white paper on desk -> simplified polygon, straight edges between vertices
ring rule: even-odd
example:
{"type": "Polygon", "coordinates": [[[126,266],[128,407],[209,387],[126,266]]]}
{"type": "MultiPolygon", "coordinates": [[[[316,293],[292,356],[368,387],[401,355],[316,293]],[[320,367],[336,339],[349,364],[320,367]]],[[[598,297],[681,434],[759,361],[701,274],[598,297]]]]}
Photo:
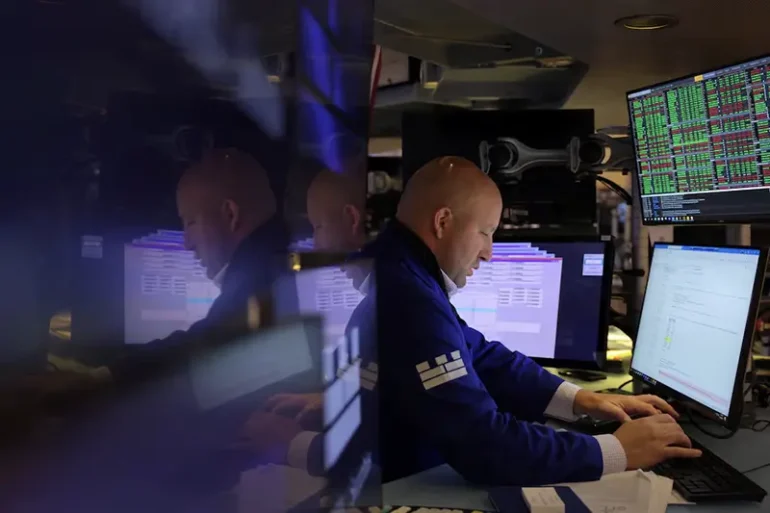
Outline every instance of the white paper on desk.
{"type": "Polygon", "coordinates": [[[283,513],[322,490],[326,484],[326,480],[321,477],[310,476],[306,471],[288,466],[271,464],[254,468],[241,473],[240,481],[236,488],[238,513],[283,513]]]}
{"type": "Polygon", "coordinates": [[[668,504],[682,503],[672,495],[673,483],[670,479],[656,475],[650,472],[630,471],[606,476],[600,480],[592,482],[567,484],[561,485],[571,488],[584,503],[592,513],[665,513],[668,504]]]}

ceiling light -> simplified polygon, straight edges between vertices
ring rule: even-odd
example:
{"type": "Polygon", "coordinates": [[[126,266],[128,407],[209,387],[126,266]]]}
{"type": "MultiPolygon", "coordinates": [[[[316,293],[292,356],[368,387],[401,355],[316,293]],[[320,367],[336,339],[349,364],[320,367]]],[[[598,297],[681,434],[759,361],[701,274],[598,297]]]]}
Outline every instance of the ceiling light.
{"type": "Polygon", "coordinates": [[[630,30],[659,30],[673,27],[678,24],[678,19],[672,15],[660,14],[645,14],[641,15],[635,15],[623,17],[615,21],[615,25],[630,30]]]}

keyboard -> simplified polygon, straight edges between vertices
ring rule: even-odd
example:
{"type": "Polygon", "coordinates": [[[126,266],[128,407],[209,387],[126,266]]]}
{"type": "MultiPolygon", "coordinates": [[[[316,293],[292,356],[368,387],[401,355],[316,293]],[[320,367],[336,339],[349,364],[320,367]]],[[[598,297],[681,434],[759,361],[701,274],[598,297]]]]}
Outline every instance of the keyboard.
{"type": "MultiPolygon", "coordinates": [[[[692,446],[703,451],[702,457],[695,459],[679,459],[669,460],[650,469],[656,474],[671,478],[674,482],[674,487],[685,500],[692,502],[742,501],[762,502],[767,492],[705,447],[696,440],[691,438],[692,446]]],[[[621,426],[619,421],[597,421],[586,418],[573,424],[573,430],[592,435],[613,433],[621,426]]]]}
{"type": "Polygon", "coordinates": [[[656,474],[670,478],[674,481],[674,489],[686,500],[690,502],[743,501],[761,502],[766,495],[766,491],[746,476],[718,457],[695,440],[691,439],[693,448],[701,449],[703,456],[696,459],[673,459],[661,463],[650,469],[656,474]]]}

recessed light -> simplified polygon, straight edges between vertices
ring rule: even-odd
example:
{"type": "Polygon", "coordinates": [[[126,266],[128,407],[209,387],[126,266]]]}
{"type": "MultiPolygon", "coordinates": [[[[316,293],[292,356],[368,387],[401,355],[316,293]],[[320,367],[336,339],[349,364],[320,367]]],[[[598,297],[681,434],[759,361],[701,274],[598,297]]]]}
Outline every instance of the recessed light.
{"type": "Polygon", "coordinates": [[[641,15],[634,15],[623,17],[615,21],[615,25],[630,30],[659,30],[673,27],[678,24],[678,20],[675,16],[663,14],[645,14],[641,15]]]}

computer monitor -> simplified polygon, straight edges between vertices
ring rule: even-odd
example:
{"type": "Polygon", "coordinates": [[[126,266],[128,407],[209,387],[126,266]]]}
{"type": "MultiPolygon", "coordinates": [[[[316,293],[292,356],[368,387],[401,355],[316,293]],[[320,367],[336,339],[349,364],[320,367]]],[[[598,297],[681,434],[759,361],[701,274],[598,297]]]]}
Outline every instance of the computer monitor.
{"type": "Polygon", "coordinates": [[[636,165],[644,224],[747,223],[770,218],[770,120],[767,107],[770,64],[770,56],[688,76],[629,92],[627,98],[633,140],[636,152],[636,165]]]}
{"type": "Polygon", "coordinates": [[[218,287],[210,281],[192,251],[185,250],[182,231],[143,228],[139,229],[118,230],[102,235],[85,235],[81,238],[77,285],[72,314],[72,339],[75,344],[109,346],[145,344],[155,339],[163,338],[178,330],[186,330],[195,322],[205,317],[220,292],[218,287]]]}
{"type": "Polygon", "coordinates": [[[493,244],[493,256],[489,262],[484,262],[459,292],[452,296],[451,301],[458,313],[469,326],[482,332],[488,340],[497,340],[511,350],[520,352],[547,366],[570,369],[600,370],[605,365],[614,251],[611,239],[598,237],[525,239],[499,235],[493,244]]]}
{"type": "Polygon", "coordinates": [[[738,426],[742,409],[742,385],[752,343],[753,331],[767,258],[766,250],[747,247],[715,247],[656,244],[653,249],[652,259],[631,366],[631,374],[658,389],[662,394],[683,400],[727,426],[738,426]]]}

